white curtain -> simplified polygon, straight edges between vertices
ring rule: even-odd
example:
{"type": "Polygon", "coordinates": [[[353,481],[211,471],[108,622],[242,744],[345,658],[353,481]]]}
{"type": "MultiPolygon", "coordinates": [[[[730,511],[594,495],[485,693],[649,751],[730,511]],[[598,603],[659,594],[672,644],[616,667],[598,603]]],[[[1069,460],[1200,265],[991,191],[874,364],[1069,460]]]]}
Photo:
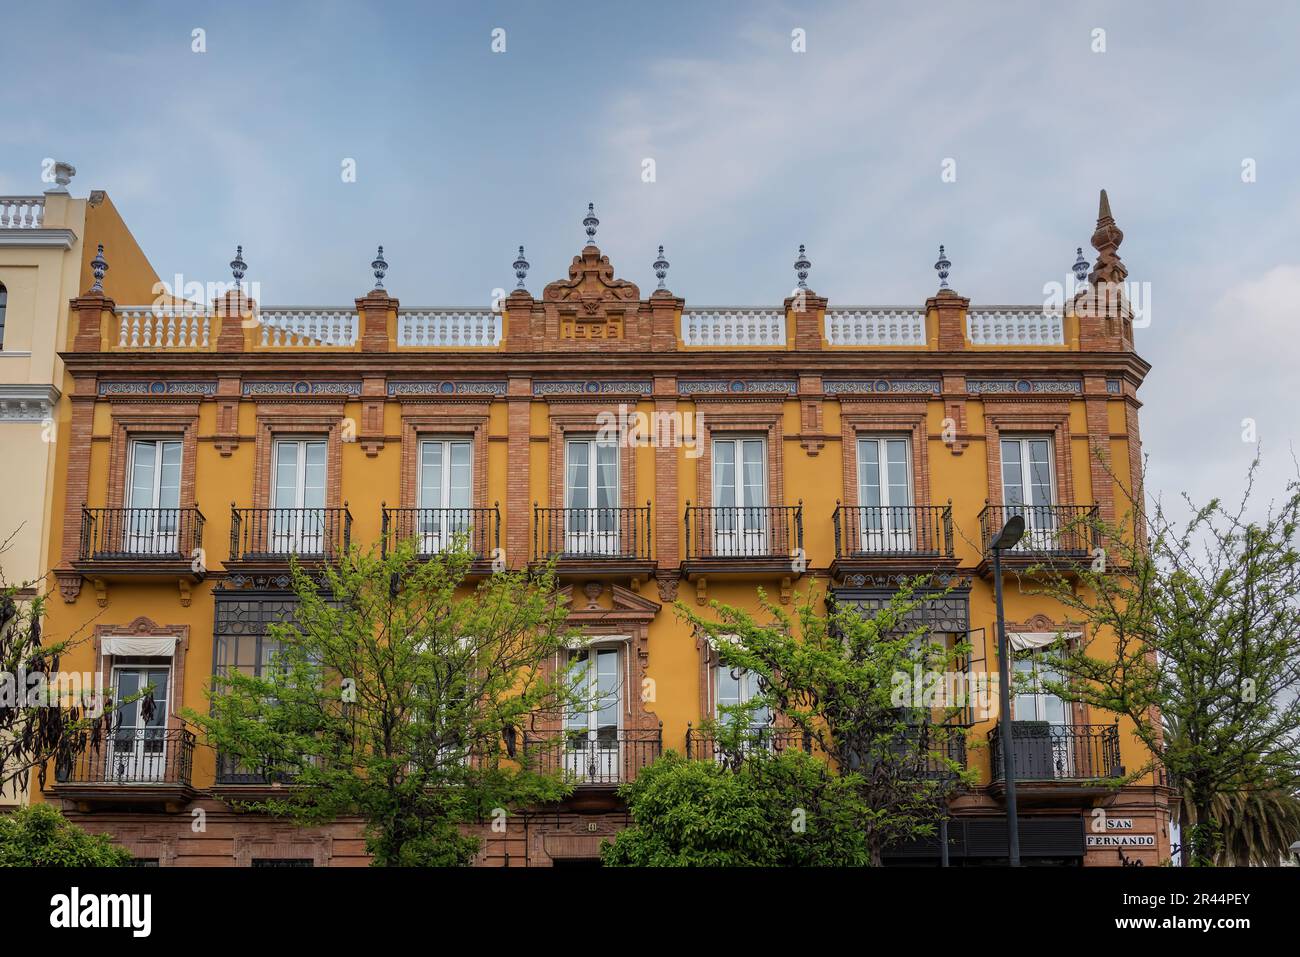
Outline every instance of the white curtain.
{"type": "Polygon", "coordinates": [[[161,657],[168,658],[173,657],[177,638],[145,638],[111,637],[104,639],[102,646],[103,655],[141,657],[161,657]]]}
{"type": "Polygon", "coordinates": [[[1007,637],[1011,648],[1016,651],[1030,650],[1045,647],[1054,643],[1058,637],[1063,637],[1067,640],[1072,640],[1081,637],[1082,632],[1075,631],[1071,632],[1008,632],[1007,637]]]}

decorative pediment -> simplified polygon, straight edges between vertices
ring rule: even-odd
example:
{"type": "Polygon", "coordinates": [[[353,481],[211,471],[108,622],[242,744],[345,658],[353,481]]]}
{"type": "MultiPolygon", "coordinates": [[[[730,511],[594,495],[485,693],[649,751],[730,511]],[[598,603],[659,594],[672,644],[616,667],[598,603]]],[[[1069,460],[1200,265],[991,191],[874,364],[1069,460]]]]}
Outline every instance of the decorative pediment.
{"type": "Polygon", "coordinates": [[[641,299],[638,286],[630,281],[614,278],[614,269],[607,256],[602,255],[598,247],[589,244],[573,260],[568,272],[568,280],[557,280],[544,287],[543,300],[547,302],[569,302],[578,304],[580,314],[597,315],[603,310],[603,305],[608,302],[637,302],[641,299]]]}
{"type": "Polygon", "coordinates": [[[584,623],[605,622],[650,622],[662,607],[659,603],[644,597],[618,584],[605,585],[599,582],[590,582],[583,586],[581,595],[575,595],[574,585],[566,585],[558,591],[560,601],[568,604],[571,610],[569,617],[571,621],[584,623]]]}

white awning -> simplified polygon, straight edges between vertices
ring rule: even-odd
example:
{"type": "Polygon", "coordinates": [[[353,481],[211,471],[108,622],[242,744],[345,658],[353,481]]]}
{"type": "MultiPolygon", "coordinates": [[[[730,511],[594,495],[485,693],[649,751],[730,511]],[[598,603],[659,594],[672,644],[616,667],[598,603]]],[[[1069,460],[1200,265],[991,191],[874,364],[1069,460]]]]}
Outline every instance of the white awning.
{"type": "Polygon", "coordinates": [[[1007,632],[1007,639],[1012,649],[1016,651],[1030,650],[1051,645],[1060,637],[1071,640],[1081,637],[1082,633],[1078,631],[1065,631],[1061,632],[1007,632]]]}
{"type": "Polygon", "coordinates": [[[173,657],[177,641],[176,637],[157,638],[111,637],[103,640],[102,646],[103,654],[114,656],[149,657],[173,657]]]}

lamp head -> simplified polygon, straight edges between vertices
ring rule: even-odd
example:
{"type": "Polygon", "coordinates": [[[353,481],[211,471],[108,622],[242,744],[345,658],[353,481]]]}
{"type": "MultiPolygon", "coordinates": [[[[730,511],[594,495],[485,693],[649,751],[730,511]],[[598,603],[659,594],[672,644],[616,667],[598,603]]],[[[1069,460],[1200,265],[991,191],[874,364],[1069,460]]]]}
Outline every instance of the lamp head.
{"type": "Polygon", "coordinates": [[[1012,515],[1006,522],[990,544],[991,549],[1004,550],[1014,547],[1023,536],[1025,529],[1025,521],[1022,515],[1012,515]]]}

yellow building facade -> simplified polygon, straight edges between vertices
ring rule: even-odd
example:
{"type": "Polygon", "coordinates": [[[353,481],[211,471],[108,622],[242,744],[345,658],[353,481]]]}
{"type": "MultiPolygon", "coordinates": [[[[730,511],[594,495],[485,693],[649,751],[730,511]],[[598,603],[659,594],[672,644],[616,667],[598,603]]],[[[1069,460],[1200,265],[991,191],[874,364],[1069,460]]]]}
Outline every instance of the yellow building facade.
{"type": "MultiPolygon", "coordinates": [[[[367,864],[357,821],[310,829],[233,811],[228,802],[275,787],[230,768],[183,724],[181,708],[204,709],[213,669],[260,666],[267,626],[292,610],[286,575],[291,552],[327,561],[347,547],[414,535],[431,554],[456,530],[469,530],[486,572],[494,559],[515,568],[556,556],[575,625],[591,638],[592,680],[615,692],[615,707],[576,717],[584,731],[554,759],[578,781],[572,799],[511,818],[505,834],[485,830],[479,863],[510,866],[590,863],[627,817],[613,790],[668,748],[712,759],[699,724],[750,692],[673,611],[672,602],[757,607],[757,588],[788,604],[807,588],[870,605],[919,573],[935,586],[922,612],[935,631],[972,639],[972,672],[995,670],[993,588],[983,543],[1008,513],[1025,515],[1031,533],[1008,559],[1005,607],[1014,644],[1027,650],[1074,625],[1017,576],[1043,557],[1080,560],[1092,553],[1078,516],[1118,517],[1141,477],[1137,393],[1148,367],[1136,354],[1128,312],[973,305],[947,285],[949,263],[940,251],[940,289],[917,307],[836,306],[809,288],[810,263],[800,247],[792,294],[774,307],[693,307],[668,290],[663,252],[652,266],[659,286],[646,297],[600,253],[589,208],[586,245],[536,299],[528,290],[523,249],[513,266],[518,288],[482,311],[405,307],[387,290],[382,250],[373,264],[375,289],[334,310],[261,306],[234,289],[206,308],[133,299],[139,288],[119,287],[112,243],[69,302],[48,537],[58,587],[49,602],[47,633],[88,635],[65,665],[125,691],[153,683],[166,705],[148,719],[130,710],[124,735],[52,774],[45,793],[84,827],[113,834],[139,857],[165,865],[367,864]]],[[[1169,858],[1172,790],[1150,775],[1116,792],[1100,782],[1148,762],[1132,735],[1110,715],[1087,714],[1032,687],[1036,658],[1025,657],[1032,686],[1014,704],[1023,855],[1042,864],[1156,864],[1169,858]],[[1139,839],[1117,844],[1092,830],[1097,806],[1139,839]]],[[[995,863],[1006,856],[1004,790],[989,761],[996,712],[975,721],[962,755],[981,780],[954,799],[948,844],[952,863],[995,863]]],[[[1123,282],[1119,232],[1103,196],[1090,275],[1096,283],[1123,282]]],[[[893,861],[938,862],[934,842],[895,850],[893,861]]],[[[237,285],[248,270],[240,251],[231,267],[237,285]]]]}

